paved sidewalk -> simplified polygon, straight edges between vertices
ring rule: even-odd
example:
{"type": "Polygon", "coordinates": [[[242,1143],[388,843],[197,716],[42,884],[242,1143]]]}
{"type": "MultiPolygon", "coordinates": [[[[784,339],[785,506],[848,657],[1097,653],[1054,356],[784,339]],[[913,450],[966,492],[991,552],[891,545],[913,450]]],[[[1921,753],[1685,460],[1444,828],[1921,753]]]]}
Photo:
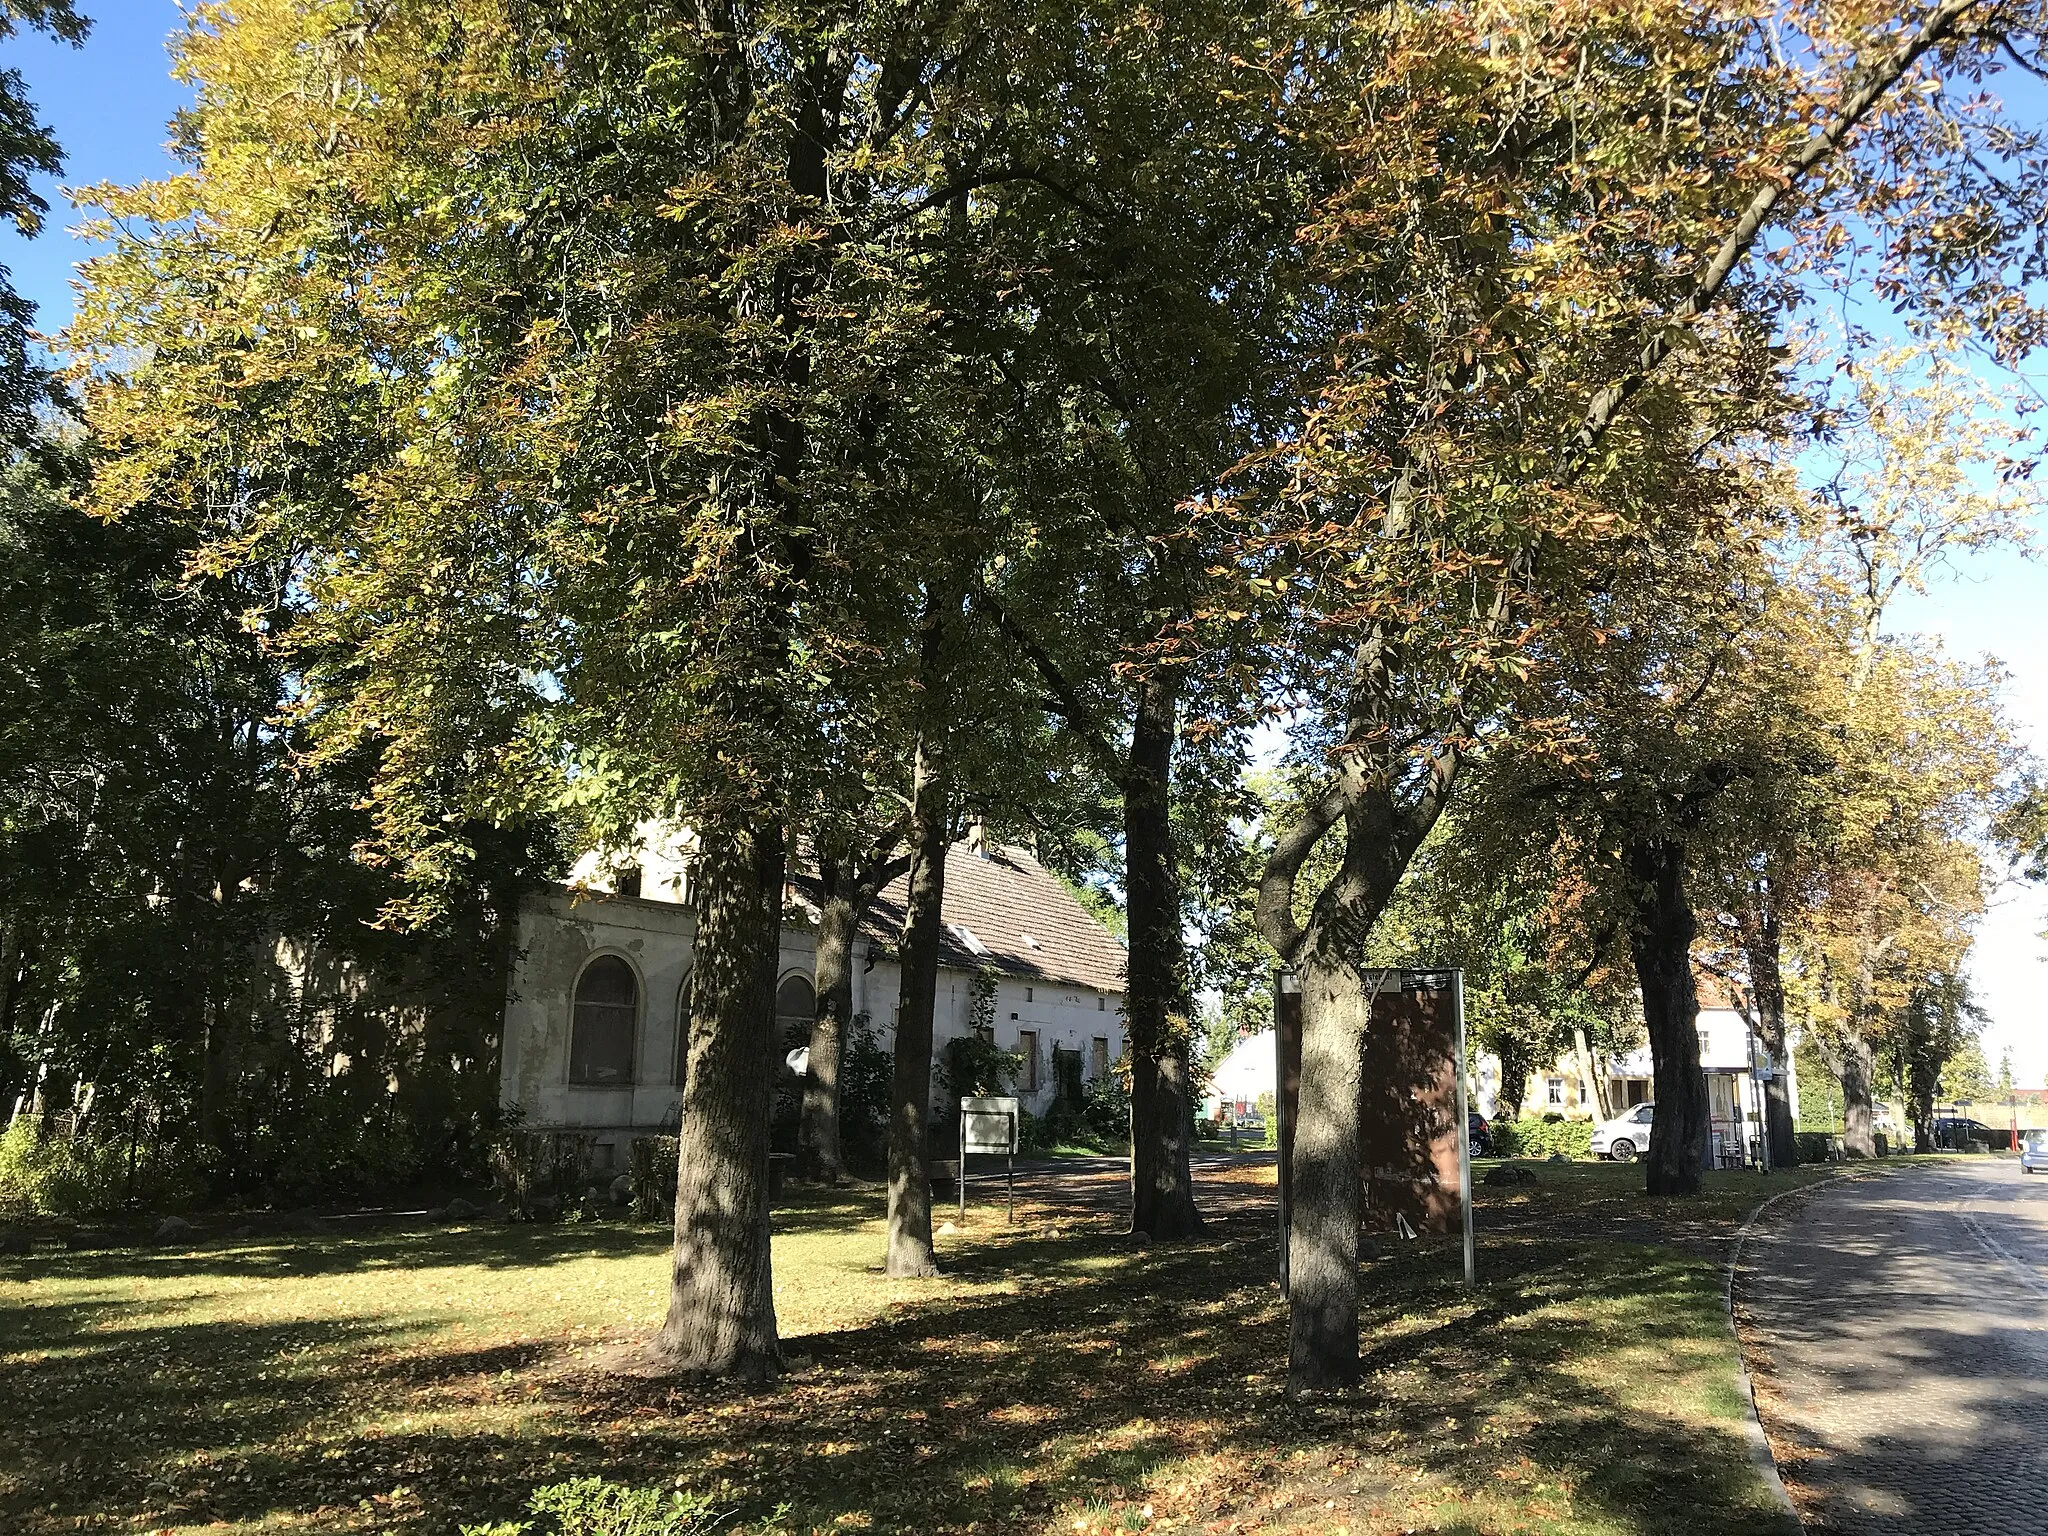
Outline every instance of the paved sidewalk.
{"type": "Polygon", "coordinates": [[[2048,1532],[2048,1177],[2024,1178],[2011,1158],[1984,1159],[1844,1181],[1783,1202],[1766,1216],[1745,1250],[1737,1285],[1737,1310],[1766,1428],[1809,1529],[1865,1536],[1963,1531],[2048,1532]]]}

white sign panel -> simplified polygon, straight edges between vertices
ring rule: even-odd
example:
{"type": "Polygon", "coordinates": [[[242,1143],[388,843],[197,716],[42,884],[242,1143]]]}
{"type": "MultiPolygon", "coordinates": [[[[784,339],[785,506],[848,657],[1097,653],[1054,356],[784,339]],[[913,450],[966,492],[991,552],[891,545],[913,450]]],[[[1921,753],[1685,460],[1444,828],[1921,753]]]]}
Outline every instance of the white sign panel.
{"type": "Polygon", "coordinates": [[[961,1099],[961,1154],[1012,1155],[1016,1152],[1020,1102],[1015,1097],[985,1097],[961,1099]]]}

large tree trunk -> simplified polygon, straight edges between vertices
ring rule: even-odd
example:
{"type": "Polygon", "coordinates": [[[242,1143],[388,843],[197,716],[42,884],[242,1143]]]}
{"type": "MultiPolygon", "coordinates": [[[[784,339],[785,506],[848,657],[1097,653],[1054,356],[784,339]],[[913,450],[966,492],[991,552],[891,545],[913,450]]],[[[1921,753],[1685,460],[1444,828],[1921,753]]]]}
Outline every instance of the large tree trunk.
{"type": "Polygon", "coordinates": [[[1772,1168],[1789,1168],[1797,1163],[1796,1127],[1791,1104],[1791,1056],[1785,1018],[1785,997],[1781,963],[1781,931],[1779,919],[1767,902],[1755,935],[1746,948],[1758,1039],[1774,1066],[1771,1080],[1763,1085],[1765,1133],[1772,1168]]]}
{"type": "Polygon", "coordinates": [[[816,936],[815,959],[816,1016],[810,1039],[800,1127],[800,1148],[807,1178],[835,1185],[845,1177],[841,1151],[839,1077],[845,1033],[852,1011],[852,953],[859,917],[853,897],[844,889],[844,877],[833,861],[820,858],[820,874],[825,893],[816,936]]]}
{"type": "Polygon", "coordinates": [[[1684,890],[1684,844],[1670,838],[1654,838],[1628,848],[1629,871],[1636,889],[1636,906],[1630,927],[1631,948],[1642,995],[1653,1060],[1655,1111],[1646,1170],[1646,1188],[1650,1194],[1693,1195],[1701,1192],[1703,1162],[1709,1145],[1710,1115],[1697,1034],[1698,999],[1690,955],[1697,924],[1684,890]]]}
{"type": "Polygon", "coordinates": [[[1305,953],[1295,966],[1302,990],[1302,1055],[1298,1106],[1293,1133],[1288,1241],[1290,1320],[1288,1392],[1331,1391],[1355,1385],[1359,1370],[1359,1313],[1360,1105],[1362,1052],[1370,1014],[1370,993],[1351,963],[1318,950],[1305,953]]]}
{"type": "Polygon", "coordinates": [[[1843,1096],[1844,1131],[1843,1142],[1845,1155],[1852,1158],[1870,1158],[1876,1155],[1874,1135],[1872,1093],[1875,1070],[1875,1052],[1867,1037],[1853,1025],[1844,1027],[1840,1077],[1843,1096]]]}
{"type": "Polygon", "coordinates": [[[942,932],[942,900],[949,839],[947,785],[942,741],[920,742],[916,761],[911,834],[912,846],[905,925],[900,947],[901,983],[896,1030],[888,1152],[887,1274],[892,1277],[932,1276],[938,1272],[932,1237],[931,1196],[928,1171],[931,1070],[937,978],[942,932]]]}
{"type": "Polygon", "coordinates": [[[661,1365],[682,1372],[762,1380],[778,1375],[781,1365],[772,1287],[768,1182],[771,1114],[778,1040],[773,1016],[785,865],[784,839],[779,821],[763,820],[705,825],[694,875],[697,930],[687,1073],[682,1106],[669,1308],[650,1352],[661,1365]]]}
{"type": "Polygon", "coordinates": [[[1189,1012],[1180,879],[1171,828],[1171,765],[1176,733],[1177,685],[1169,676],[1154,674],[1140,688],[1124,791],[1129,953],[1126,1009],[1132,1074],[1131,1134],[1132,1228],[1157,1240],[1180,1240],[1199,1233],[1202,1223],[1193,1199],[1190,1164],[1192,1125],[1189,1012]]]}

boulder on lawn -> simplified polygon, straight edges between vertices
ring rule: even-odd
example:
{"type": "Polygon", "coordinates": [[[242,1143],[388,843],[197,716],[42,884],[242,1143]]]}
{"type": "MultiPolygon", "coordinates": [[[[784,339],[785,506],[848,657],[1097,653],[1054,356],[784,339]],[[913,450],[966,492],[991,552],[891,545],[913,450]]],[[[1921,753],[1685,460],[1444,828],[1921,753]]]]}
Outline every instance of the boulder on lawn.
{"type": "Polygon", "coordinates": [[[1539,1182],[1533,1170],[1511,1164],[1503,1164],[1487,1172],[1482,1180],[1483,1184],[1496,1187],[1523,1188],[1536,1186],[1539,1182]]]}
{"type": "Polygon", "coordinates": [[[463,1197],[458,1196],[450,1199],[445,1208],[445,1216],[447,1220],[457,1222],[474,1220],[481,1213],[480,1208],[463,1197]]]}
{"type": "Polygon", "coordinates": [[[188,1243],[193,1238],[194,1229],[191,1223],[180,1217],[173,1215],[163,1219],[154,1231],[153,1241],[158,1244],[188,1243]]]}
{"type": "Polygon", "coordinates": [[[30,1256],[33,1251],[33,1242],[27,1233],[13,1228],[0,1228],[0,1255],[11,1256],[30,1256]]]}
{"type": "Polygon", "coordinates": [[[279,1222],[279,1231],[302,1235],[318,1235],[326,1230],[318,1216],[309,1209],[304,1208],[287,1213],[279,1222]]]}

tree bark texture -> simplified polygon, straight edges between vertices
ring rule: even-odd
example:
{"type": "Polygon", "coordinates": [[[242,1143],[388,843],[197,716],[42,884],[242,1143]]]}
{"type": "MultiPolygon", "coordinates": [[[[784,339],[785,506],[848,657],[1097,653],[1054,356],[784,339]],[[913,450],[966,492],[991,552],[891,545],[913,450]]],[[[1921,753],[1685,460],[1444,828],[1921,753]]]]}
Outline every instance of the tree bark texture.
{"type": "Polygon", "coordinates": [[[1873,1085],[1875,1077],[1875,1051],[1868,1037],[1852,1024],[1843,1029],[1840,1079],[1843,1096],[1844,1129],[1843,1142],[1845,1155],[1852,1158],[1870,1158],[1876,1155],[1873,1115],[1873,1085]]]}
{"type": "Polygon", "coordinates": [[[1790,1052],[1785,1019],[1785,997],[1781,961],[1781,927],[1777,915],[1768,905],[1746,949],[1758,1039],[1773,1064],[1773,1078],[1762,1086],[1770,1167],[1787,1169],[1797,1163],[1796,1127],[1791,1105],[1790,1052]]]}
{"type": "Polygon", "coordinates": [[[697,931],[686,1080],[681,1116],[670,1298],[666,1320],[649,1350],[658,1362],[678,1372],[765,1380],[781,1371],[770,1262],[769,1135],[778,1045],[774,1001],[786,854],[779,818],[765,818],[704,826],[694,877],[697,931]]]}
{"type": "Polygon", "coordinates": [[[840,1132],[840,1071],[846,1030],[852,1014],[852,952],[860,914],[834,862],[820,858],[820,874],[825,893],[819,916],[815,949],[816,1016],[810,1038],[800,1126],[800,1148],[807,1178],[835,1185],[844,1177],[840,1132]]]}
{"type": "Polygon", "coordinates": [[[1177,680],[1157,672],[1140,686],[1124,792],[1129,953],[1126,1010],[1132,1076],[1131,1131],[1132,1229],[1164,1242],[1196,1236],[1203,1224],[1193,1198],[1190,1163],[1192,1115],[1188,991],[1180,877],[1171,828],[1171,770],[1177,723],[1177,680]]]}
{"type": "Polygon", "coordinates": [[[1698,1000],[1690,954],[1697,923],[1684,890],[1684,844],[1672,838],[1652,837],[1627,849],[1629,871],[1637,893],[1630,934],[1632,953],[1642,995],[1651,1048],[1656,1109],[1645,1172],[1647,1192],[1664,1195],[1696,1195],[1702,1188],[1703,1159],[1710,1144],[1710,1115],[1697,1034],[1698,1000]]]}
{"type": "Polygon", "coordinates": [[[926,1277],[939,1273],[933,1245],[928,1159],[933,1024],[942,932],[942,902],[949,837],[944,745],[936,739],[918,745],[913,798],[911,863],[904,930],[900,947],[901,983],[896,1030],[889,1133],[886,1273],[892,1277],[926,1277]]]}
{"type": "Polygon", "coordinates": [[[1338,957],[1310,950],[1296,964],[1302,999],[1302,1054],[1298,1110],[1294,1127],[1288,1261],[1290,1320],[1287,1389],[1290,1394],[1339,1390],[1356,1384],[1359,1371],[1358,1273],[1360,1188],[1359,1115],[1362,1052],[1370,1014],[1370,993],[1355,968],[1338,957]]]}
{"type": "Polygon", "coordinates": [[[901,976],[895,1042],[888,1147],[888,1204],[886,1272],[891,1277],[932,1276],[938,1272],[933,1243],[928,1165],[932,1053],[947,852],[950,845],[950,788],[947,751],[951,708],[950,651],[960,598],[958,588],[929,590],[920,643],[921,701],[908,834],[910,857],[904,928],[899,949],[901,976]]]}

